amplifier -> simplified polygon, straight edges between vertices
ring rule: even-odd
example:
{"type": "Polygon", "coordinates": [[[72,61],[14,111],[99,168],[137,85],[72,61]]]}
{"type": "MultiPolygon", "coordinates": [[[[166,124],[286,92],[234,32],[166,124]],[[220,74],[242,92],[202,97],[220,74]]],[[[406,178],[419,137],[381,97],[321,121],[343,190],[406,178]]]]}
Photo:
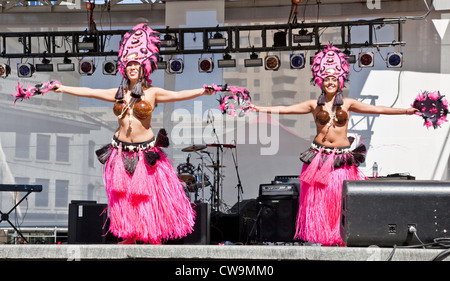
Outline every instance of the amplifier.
{"type": "Polygon", "coordinates": [[[292,183],[273,183],[269,184],[260,184],[259,194],[260,196],[275,195],[289,195],[294,196],[299,194],[296,184],[292,183]]]}
{"type": "Polygon", "coordinates": [[[347,246],[368,246],[372,245],[383,246],[419,245],[423,243],[432,243],[435,238],[450,238],[450,181],[387,180],[383,181],[370,180],[362,181],[344,181],[341,209],[341,221],[340,230],[342,239],[347,246]]]}

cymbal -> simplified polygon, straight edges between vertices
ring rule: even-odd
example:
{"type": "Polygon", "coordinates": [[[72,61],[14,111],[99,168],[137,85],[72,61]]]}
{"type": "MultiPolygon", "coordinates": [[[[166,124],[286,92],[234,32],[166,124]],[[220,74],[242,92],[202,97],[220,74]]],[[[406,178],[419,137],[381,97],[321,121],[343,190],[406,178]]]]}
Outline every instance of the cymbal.
{"type": "Polygon", "coordinates": [[[183,152],[192,152],[202,150],[206,148],[206,146],[204,145],[193,145],[182,149],[183,152]]]}
{"type": "Polygon", "coordinates": [[[218,144],[212,143],[214,144],[207,144],[208,147],[216,147],[221,146],[225,148],[235,148],[236,146],[232,144],[218,144]]]}

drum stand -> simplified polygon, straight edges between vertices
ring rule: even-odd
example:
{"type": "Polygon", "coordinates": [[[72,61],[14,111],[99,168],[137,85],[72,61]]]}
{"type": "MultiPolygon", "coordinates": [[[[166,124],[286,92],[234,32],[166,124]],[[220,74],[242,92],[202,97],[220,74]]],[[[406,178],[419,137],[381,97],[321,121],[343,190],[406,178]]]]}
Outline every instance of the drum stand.
{"type": "MultiPolygon", "coordinates": [[[[194,152],[197,154],[198,154],[201,160],[201,174],[200,172],[201,178],[201,182],[202,194],[201,198],[200,203],[204,203],[205,202],[204,191],[205,185],[205,181],[204,166],[204,156],[203,156],[199,153],[196,151],[194,152]]],[[[197,201],[198,191],[198,189],[195,194],[195,201],[197,201]]],[[[197,177],[196,179],[198,180],[197,177]]]]}

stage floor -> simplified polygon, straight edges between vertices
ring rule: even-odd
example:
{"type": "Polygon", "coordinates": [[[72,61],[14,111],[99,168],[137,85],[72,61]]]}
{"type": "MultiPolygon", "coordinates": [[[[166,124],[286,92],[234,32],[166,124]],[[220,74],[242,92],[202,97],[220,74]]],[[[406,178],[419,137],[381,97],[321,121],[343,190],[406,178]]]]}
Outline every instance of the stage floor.
{"type": "MultiPolygon", "coordinates": [[[[388,260],[397,261],[430,261],[446,253],[444,249],[395,248],[382,248],[374,246],[368,247],[331,247],[296,245],[177,245],[128,245],[106,244],[63,244],[59,245],[39,244],[12,245],[6,244],[0,246],[0,260],[4,261],[25,260],[48,260],[71,261],[125,261],[140,260],[176,261],[185,260],[210,261],[332,261],[384,261],[388,260]]],[[[450,260],[449,257],[442,260],[450,260]]]]}

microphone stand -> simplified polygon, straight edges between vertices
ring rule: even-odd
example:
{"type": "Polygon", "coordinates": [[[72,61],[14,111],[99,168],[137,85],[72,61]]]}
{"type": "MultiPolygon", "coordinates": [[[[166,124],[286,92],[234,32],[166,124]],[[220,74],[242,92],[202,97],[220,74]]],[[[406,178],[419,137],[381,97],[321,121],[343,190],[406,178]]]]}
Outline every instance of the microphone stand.
{"type": "Polygon", "coordinates": [[[235,141],[236,158],[234,155],[234,153],[232,153],[232,156],[236,172],[238,180],[237,189],[237,195],[238,193],[237,199],[238,217],[240,216],[240,197],[241,191],[243,194],[243,190],[242,185],[238,168],[237,157],[237,145],[235,141]]]}

